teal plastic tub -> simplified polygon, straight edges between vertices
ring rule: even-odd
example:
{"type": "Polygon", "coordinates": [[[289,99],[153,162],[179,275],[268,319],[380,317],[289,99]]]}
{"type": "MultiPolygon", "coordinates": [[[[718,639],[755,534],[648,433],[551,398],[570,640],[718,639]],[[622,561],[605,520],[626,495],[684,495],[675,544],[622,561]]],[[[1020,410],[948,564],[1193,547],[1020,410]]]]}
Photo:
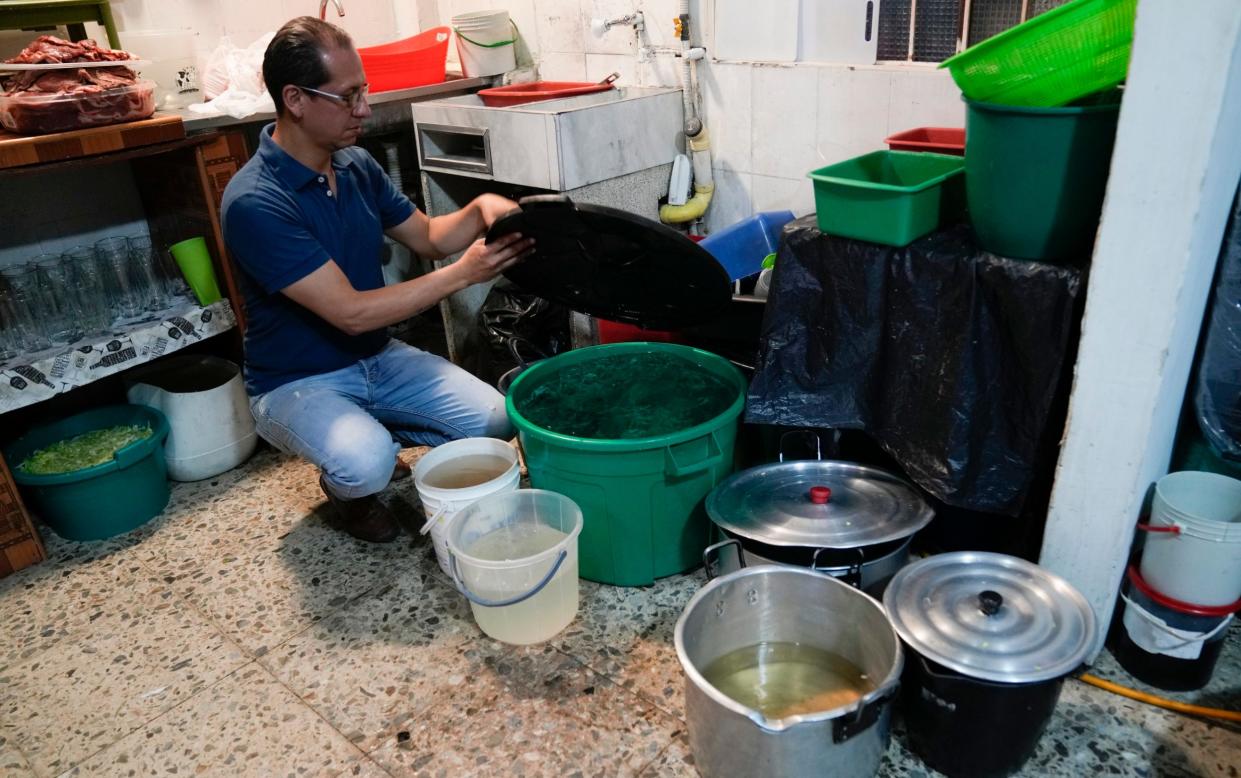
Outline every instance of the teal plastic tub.
{"type": "Polygon", "coordinates": [[[963,212],[964,194],[962,182],[965,162],[961,157],[927,153],[892,151],[877,151],[813,171],[808,176],[813,179],[818,227],[824,233],[893,246],[904,246],[938,228],[940,224],[958,220],[963,212]]]}
{"type": "MultiPolygon", "coordinates": [[[[739,370],[724,358],[699,349],[668,343],[635,342],[604,345],[574,350],[533,364],[515,380],[508,392],[506,405],[509,417],[516,425],[532,487],[558,492],[571,498],[583,511],[583,527],[578,544],[580,576],[589,580],[620,586],[650,585],[656,579],[700,566],[702,552],[709,543],[711,524],[703,508],[706,495],[734,469],[734,446],[747,385],[739,370]],[[559,433],[535,424],[523,412],[539,387],[555,387],[566,368],[588,362],[644,353],[662,353],[684,359],[685,370],[706,372],[725,381],[734,397],[726,409],[704,422],[664,435],[618,439],[588,438],[559,433]]],[[[639,389],[658,393],[664,389],[650,376],[632,375],[639,389]]]]}
{"type": "Polygon", "coordinates": [[[14,478],[31,508],[60,536],[75,541],[97,540],[111,537],[139,527],[163,511],[170,498],[164,451],[169,426],[165,416],[155,409],[136,405],[116,405],[91,410],[34,430],[12,443],[4,452],[14,478]],[[109,462],[65,474],[37,475],[23,473],[19,467],[31,454],[54,443],[85,433],[119,425],[150,425],[154,434],[120,449],[109,462]]]}

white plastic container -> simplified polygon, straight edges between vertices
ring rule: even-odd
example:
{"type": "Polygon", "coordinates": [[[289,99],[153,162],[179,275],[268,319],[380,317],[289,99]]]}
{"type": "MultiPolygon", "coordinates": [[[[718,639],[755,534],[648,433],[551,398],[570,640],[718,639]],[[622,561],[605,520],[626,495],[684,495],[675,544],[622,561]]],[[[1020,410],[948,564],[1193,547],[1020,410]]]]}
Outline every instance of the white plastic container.
{"type": "Polygon", "coordinates": [[[446,538],[449,523],[457,511],[485,496],[517,490],[520,478],[520,470],[516,450],[509,444],[493,438],[466,438],[437,446],[420,459],[412,471],[415,485],[427,518],[421,532],[430,534],[437,561],[444,573],[451,576],[446,538]],[[506,465],[502,471],[499,465],[501,459],[506,465]]]}
{"type": "Polygon", "coordinates": [[[1241,599],[1241,481],[1210,472],[1182,471],[1166,475],[1157,482],[1152,505],[1150,523],[1153,528],[1176,527],[1175,531],[1153,531],[1146,539],[1140,565],[1140,576],[1154,589],[1168,598],[1195,605],[1210,607],[1229,605],[1241,599]]]}
{"type": "Polygon", "coordinates": [[[173,356],[158,363],[135,369],[127,379],[133,382],[127,393],[128,402],[155,408],[167,417],[171,429],[165,447],[168,476],[175,481],[194,481],[208,478],[236,467],[249,457],[257,443],[254,420],[251,414],[238,365],[214,356],[173,356]]]}
{"type": "Polygon", "coordinates": [[[137,68],[143,76],[154,81],[156,85],[156,107],[163,110],[179,108],[202,100],[196,63],[195,31],[188,29],[150,29],[146,30],[122,30],[119,34],[124,48],[150,64],[137,68]]]}
{"type": "Polygon", "coordinates": [[[459,14],[451,18],[451,25],[457,37],[457,48],[463,73],[467,77],[499,75],[516,69],[516,44],[517,32],[506,10],[493,10],[459,14]]]}
{"type": "Polygon", "coordinates": [[[448,542],[453,578],[458,590],[469,599],[476,622],[484,633],[499,641],[519,645],[538,643],[554,637],[572,621],[578,610],[578,539],[582,526],[582,513],[576,502],[558,493],[544,490],[526,489],[484,497],[458,512],[448,528],[448,542]]]}

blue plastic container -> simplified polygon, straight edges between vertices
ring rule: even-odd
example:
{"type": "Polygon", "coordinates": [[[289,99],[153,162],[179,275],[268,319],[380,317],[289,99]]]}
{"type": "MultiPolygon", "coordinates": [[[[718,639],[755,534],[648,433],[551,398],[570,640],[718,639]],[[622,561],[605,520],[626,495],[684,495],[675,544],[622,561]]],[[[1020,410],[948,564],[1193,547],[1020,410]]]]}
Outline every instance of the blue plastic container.
{"type": "Polygon", "coordinates": [[[792,212],[786,210],[759,213],[705,238],[699,245],[713,255],[729,274],[731,280],[735,281],[756,274],[762,270],[762,261],[768,255],[777,251],[781,229],[795,217],[792,212]]]}

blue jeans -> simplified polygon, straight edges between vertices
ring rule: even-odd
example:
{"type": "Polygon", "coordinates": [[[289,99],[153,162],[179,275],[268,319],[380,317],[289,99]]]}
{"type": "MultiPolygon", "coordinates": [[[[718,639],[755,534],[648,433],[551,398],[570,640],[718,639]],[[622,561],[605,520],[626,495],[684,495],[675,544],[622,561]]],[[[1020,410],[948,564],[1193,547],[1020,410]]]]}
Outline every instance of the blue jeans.
{"type": "Polygon", "coordinates": [[[432,446],[466,437],[492,437],[508,440],[515,434],[506,416],[503,396],[490,386],[447,360],[392,339],[381,352],[340,370],[293,381],[249,400],[259,435],[280,450],[303,457],[319,467],[330,490],[341,499],[353,499],[382,491],[391,478],[400,444],[432,446]]]}

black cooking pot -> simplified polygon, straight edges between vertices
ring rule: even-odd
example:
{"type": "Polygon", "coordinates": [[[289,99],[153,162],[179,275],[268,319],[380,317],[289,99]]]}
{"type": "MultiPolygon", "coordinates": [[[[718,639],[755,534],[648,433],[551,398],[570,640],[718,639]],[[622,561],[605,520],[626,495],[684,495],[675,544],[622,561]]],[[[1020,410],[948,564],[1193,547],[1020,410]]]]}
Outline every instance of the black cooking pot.
{"type": "Polygon", "coordinates": [[[892,580],[884,595],[884,606],[909,652],[901,692],[910,746],[930,766],[953,778],[996,778],[1017,772],[1033,753],[1053,714],[1064,680],[1079,667],[1094,644],[1096,629],[1093,611],[1080,593],[1059,577],[1027,561],[1005,555],[980,552],[959,552],[926,558],[903,568],[892,580]]]}
{"type": "Polygon", "coordinates": [[[502,374],[497,381],[497,389],[502,394],[507,395],[508,389],[520,374],[529,367],[548,357],[540,349],[528,340],[519,336],[512,336],[507,341],[509,349],[517,363],[514,367],[502,374]],[[521,353],[523,347],[540,358],[532,362],[527,362],[521,353]]]}
{"type": "Polygon", "coordinates": [[[927,765],[949,776],[984,778],[1009,775],[1017,771],[1032,755],[1053,714],[1065,677],[1023,684],[993,682],[970,677],[929,661],[911,650],[902,681],[901,699],[912,749],[927,765]]]}

